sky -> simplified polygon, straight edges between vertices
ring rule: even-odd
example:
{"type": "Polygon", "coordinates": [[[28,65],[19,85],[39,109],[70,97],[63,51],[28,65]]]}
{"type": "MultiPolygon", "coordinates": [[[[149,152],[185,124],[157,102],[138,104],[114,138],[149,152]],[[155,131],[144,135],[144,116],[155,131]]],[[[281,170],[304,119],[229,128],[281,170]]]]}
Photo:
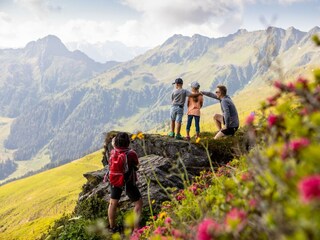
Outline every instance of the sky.
{"type": "Polygon", "coordinates": [[[187,36],[198,34],[214,38],[226,36],[235,32],[239,29],[246,29],[250,31],[266,29],[269,25],[286,29],[292,26],[305,32],[320,24],[320,0],[0,0],[0,48],[17,48],[24,47],[27,43],[44,37],[50,34],[59,37],[64,43],[75,42],[102,43],[106,41],[119,41],[130,47],[145,47],[150,48],[161,44],[174,34],[181,34],[187,36]]]}

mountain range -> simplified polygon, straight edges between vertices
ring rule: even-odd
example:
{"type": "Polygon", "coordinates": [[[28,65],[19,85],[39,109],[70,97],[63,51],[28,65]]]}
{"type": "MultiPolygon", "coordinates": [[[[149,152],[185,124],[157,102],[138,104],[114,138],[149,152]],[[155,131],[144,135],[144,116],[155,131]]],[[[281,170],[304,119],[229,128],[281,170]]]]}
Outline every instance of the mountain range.
{"type": "Polygon", "coordinates": [[[123,62],[128,61],[132,59],[138,55],[142,54],[148,49],[141,47],[129,47],[120,42],[116,41],[108,41],[104,42],[92,44],[87,42],[67,42],[66,47],[71,50],[79,50],[83,52],[91,58],[99,62],[116,61],[123,62]]]}
{"type": "MultiPolygon", "coordinates": [[[[312,35],[320,33],[320,28],[316,27],[307,32],[300,31],[292,27],[287,30],[271,27],[265,30],[250,32],[242,30],[222,38],[210,38],[199,35],[188,37],[180,35],[174,35],[162,44],[129,61],[121,63],[115,62],[97,63],[79,51],[70,52],[56,36],[49,36],[30,43],[24,49],[0,49],[0,116],[13,119],[9,134],[3,137],[5,150],[13,153],[10,159],[19,164],[19,161],[31,161],[45,155],[51,162],[60,161],[70,161],[102,147],[104,133],[112,129],[130,131],[140,130],[145,131],[152,129],[159,125],[165,126],[168,121],[172,81],[178,77],[182,77],[185,83],[184,87],[188,89],[188,83],[198,80],[203,90],[213,90],[217,84],[227,85],[229,96],[240,92],[249,86],[258,86],[263,82],[269,81],[275,77],[290,76],[297,70],[320,65],[320,53],[311,40],[312,35]]],[[[214,102],[206,99],[206,106],[214,102]]],[[[34,165],[34,169],[40,168],[34,165]]]]}

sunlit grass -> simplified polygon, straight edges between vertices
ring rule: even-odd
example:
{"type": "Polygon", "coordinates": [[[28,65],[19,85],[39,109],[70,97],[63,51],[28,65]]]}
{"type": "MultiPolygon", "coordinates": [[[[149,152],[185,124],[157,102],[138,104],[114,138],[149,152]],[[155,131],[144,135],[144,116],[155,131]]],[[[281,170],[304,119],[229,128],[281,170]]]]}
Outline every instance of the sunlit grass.
{"type": "Polygon", "coordinates": [[[101,152],[99,151],[73,162],[38,174],[33,176],[10,183],[0,187],[0,239],[35,239],[43,234],[51,224],[63,214],[67,214],[72,212],[76,204],[82,185],[87,181],[82,175],[87,172],[97,170],[102,168],[101,159],[101,152]]]}

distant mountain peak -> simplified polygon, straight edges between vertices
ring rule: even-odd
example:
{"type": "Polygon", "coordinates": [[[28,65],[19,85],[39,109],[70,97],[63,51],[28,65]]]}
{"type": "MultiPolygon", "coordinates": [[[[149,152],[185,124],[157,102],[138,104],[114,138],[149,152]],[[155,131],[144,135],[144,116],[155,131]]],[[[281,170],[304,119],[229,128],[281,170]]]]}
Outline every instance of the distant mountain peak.
{"type": "Polygon", "coordinates": [[[249,32],[245,29],[239,29],[235,34],[239,35],[244,34],[249,32]]]}
{"type": "Polygon", "coordinates": [[[320,27],[318,26],[316,26],[312,28],[312,29],[308,32],[312,34],[319,33],[320,33],[320,27]]]}
{"type": "Polygon", "coordinates": [[[173,43],[178,41],[183,40],[189,39],[190,38],[181,34],[174,34],[174,35],[166,40],[162,45],[162,46],[169,45],[173,43]]]}
{"type": "Polygon", "coordinates": [[[27,55],[30,56],[36,56],[40,54],[43,55],[43,54],[56,55],[64,55],[68,53],[69,52],[68,50],[59,38],[53,35],[49,35],[45,37],[40,39],[36,41],[29,42],[24,49],[25,49],[27,55]]]}

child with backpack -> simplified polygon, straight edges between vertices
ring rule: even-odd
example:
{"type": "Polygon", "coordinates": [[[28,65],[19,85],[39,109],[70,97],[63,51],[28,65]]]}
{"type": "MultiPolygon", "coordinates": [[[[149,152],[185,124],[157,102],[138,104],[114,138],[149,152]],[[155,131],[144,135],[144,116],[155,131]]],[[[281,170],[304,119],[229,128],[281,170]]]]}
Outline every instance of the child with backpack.
{"type": "Polygon", "coordinates": [[[200,93],[191,93],[191,92],[187,90],[182,88],[183,84],[183,80],[181,78],[177,78],[172,84],[175,84],[175,88],[172,93],[171,97],[172,103],[172,105],[170,109],[171,123],[171,132],[167,135],[170,137],[174,137],[178,140],[182,140],[183,138],[180,133],[183,114],[185,101],[187,96],[190,97],[196,97],[202,94],[200,93]],[[176,135],[175,132],[175,126],[176,128],[176,135]]]}
{"type": "MultiPolygon", "coordinates": [[[[110,153],[108,162],[109,168],[109,174],[108,174],[110,186],[110,200],[108,210],[109,227],[112,232],[116,232],[120,230],[115,226],[116,212],[117,207],[123,190],[125,189],[125,193],[134,204],[134,210],[138,218],[135,224],[135,229],[138,229],[139,221],[143,204],[140,192],[136,184],[137,178],[136,172],[138,168],[139,164],[138,158],[136,152],[129,148],[130,140],[129,135],[124,132],[119,132],[112,140],[112,144],[114,148],[110,153]]],[[[107,149],[104,150],[107,152],[107,149]]]]}
{"type": "MultiPolygon", "coordinates": [[[[186,129],[186,134],[187,134],[186,138],[189,142],[190,138],[190,128],[192,123],[193,117],[195,121],[196,134],[196,138],[199,138],[200,136],[200,110],[203,105],[203,96],[199,95],[201,96],[193,97],[188,96],[188,103],[187,101],[188,110],[187,115],[188,117],[186,129]]],[[[195,81],[191,83],[192,93],[199,93],[200,84],[196,81],[195,81]]]]}

